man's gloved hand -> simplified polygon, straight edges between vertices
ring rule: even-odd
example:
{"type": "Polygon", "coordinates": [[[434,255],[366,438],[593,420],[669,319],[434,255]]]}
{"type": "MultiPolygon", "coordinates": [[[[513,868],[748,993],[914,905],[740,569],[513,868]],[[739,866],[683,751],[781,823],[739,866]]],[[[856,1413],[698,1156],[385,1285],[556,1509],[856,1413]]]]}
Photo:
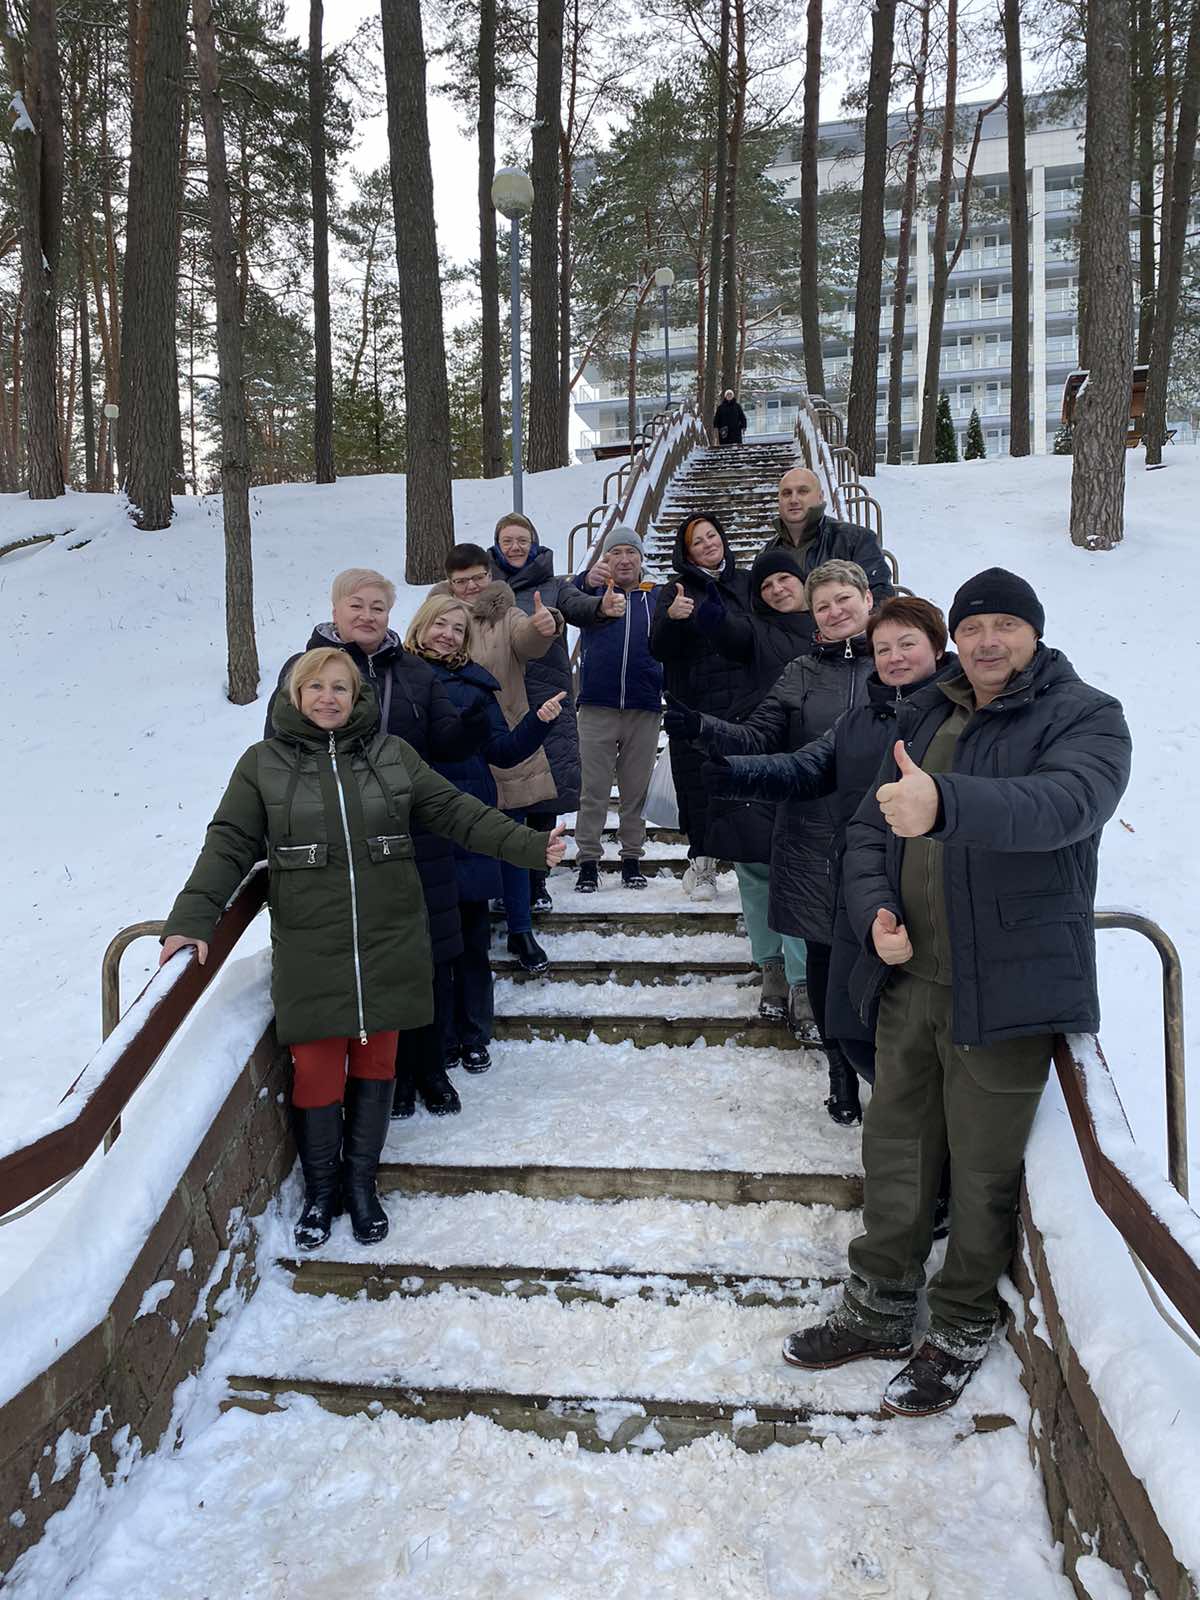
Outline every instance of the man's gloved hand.
{"type": "Polygon", "coordinates": [[[664,696],[667,706],[663,721],[663,727],[669,738],[688,740],[696,740],[700,735],[702,723],[701,714],[666,693],[664,696]]]}
{"type": "Polygon", "coordinates": [[[706,632],[714,632],[726,619],[726,609],[717,584],[711,580],[707,584],[705,596],[695,612],[692,620],[700,630],[706,632]]]}
{"type": "Polygon", "coordinates": [[[734,769],[726,757],[718,753],[710,753],[701,766],[701,776],[705,789],[712,795],[718,797],[731,793],[730,783],[734,776],[734,769]]]}

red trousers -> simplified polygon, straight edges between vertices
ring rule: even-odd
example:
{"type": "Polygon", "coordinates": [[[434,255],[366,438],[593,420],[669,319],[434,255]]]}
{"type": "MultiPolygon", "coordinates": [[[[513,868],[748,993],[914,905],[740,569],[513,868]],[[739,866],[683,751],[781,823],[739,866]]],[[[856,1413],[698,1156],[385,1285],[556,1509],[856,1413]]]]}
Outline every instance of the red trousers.
{"type": "Polygon", "coordinates": [[[373,1033],[364,1045],[359,1038],[336,1037],[295,1044],[290,1047],[294,1070],[292,1104],[304,1110],[330,1105],[343,1099],[347,1068],[350,1077],[387,1081],[394,1077],[398,1035],[396,1031],[373,1033]]]}

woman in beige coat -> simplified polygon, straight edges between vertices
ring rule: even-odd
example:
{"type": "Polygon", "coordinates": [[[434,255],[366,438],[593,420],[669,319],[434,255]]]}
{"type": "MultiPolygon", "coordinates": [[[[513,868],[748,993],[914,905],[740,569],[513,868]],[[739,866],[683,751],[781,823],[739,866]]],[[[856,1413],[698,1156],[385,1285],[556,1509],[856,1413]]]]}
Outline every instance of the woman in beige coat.
{"type": "MultiPolygon", "coordinates": [[[[500,686],[497,698],[510,730],[530,711],[525,685],[525,666],[545,655],[565,626],[560,613],[541,604],[537,596],[533,613],[527,616],[517,605],[513,591],[506,582],[491,579],[486,552],[479,545],[456,545],[446,558],[447,581],[432,592],[449,592],[469,606],[472,618],[471,658],[495,677],[500,686]]],[[[544,809],[558,797],[545,750],[539,750],[513,768],[492,768],[498,791],[497,806],[515,821],[523,821],[529,808],[544,809]]],[[[526,972],[541,973],[549,969],[549,958],[532,933],[529,872],[501,864],[509,949],[526,972]]]]}

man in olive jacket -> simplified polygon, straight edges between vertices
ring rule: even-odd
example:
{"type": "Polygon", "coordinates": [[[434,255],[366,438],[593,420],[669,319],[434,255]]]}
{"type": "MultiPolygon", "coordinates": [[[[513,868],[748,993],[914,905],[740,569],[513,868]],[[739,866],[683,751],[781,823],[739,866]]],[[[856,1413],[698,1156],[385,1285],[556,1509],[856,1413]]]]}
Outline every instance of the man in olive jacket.
{"type": "Polygon", "coordinates": [[[950,1232],[945,1264],[929,1285],[930,1334],[884,1391],[883,1406],[897,1415],[927,1415],[952,1406],[981,1361],[994,1326],[998,1280],[1011,1256],[1023,1151],[1048,1074],[1055,1033],[1097,1030],[1099,1019],[1093,923],[1099,835],[1129,781],[1131,740],[1119,702],[1082,682],[1062,653],[1042,645],[1043,609],[1028,582],[996,567],[966,582],[955,596],[948,623],[963,673],[940,682],[941,695],[896,720],[901,738],[849,827],[844,872],[847,912],[862,949],[851,992],[862,1016],[879,995],[876,1087],[864,1121],[865,1232],[852,1242],[842,1303],[829,1321],[791,1336],[783,1353],[794,1365],[821,1369],[857,1359],[907,1356],[932,1233],[933,1199],[946,1153],[951,1161],[950,1232]]]}

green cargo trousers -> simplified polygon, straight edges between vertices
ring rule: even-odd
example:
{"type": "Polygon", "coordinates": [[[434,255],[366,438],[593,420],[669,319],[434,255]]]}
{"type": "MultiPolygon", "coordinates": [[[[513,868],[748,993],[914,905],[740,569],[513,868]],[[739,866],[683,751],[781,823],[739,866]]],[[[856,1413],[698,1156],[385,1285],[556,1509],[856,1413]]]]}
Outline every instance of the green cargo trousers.
{"type": "Polygon", "coordinates": [[[931,1341],[963,1359],[978,1359],[992,1333],[998,1302],[997,1281],[1009,1263],[1015,1242],[1015,1217],[1024,1149],[1049,1071],[1053,1036],[1045,1033],[986,1046],[959,1047],[952,1040],[952,988],[894,971],[881,999],[876,1039],[876,1080],[862,1130],[865,1179],[864,1232],[851,1243],[842,1314],[866,1336],[890,1341],[910,1337],[932,1237],[934,1199],[947,1150],[951,1166],[949,1236],[944,1265],[928,1285],[931,1341]]]}

